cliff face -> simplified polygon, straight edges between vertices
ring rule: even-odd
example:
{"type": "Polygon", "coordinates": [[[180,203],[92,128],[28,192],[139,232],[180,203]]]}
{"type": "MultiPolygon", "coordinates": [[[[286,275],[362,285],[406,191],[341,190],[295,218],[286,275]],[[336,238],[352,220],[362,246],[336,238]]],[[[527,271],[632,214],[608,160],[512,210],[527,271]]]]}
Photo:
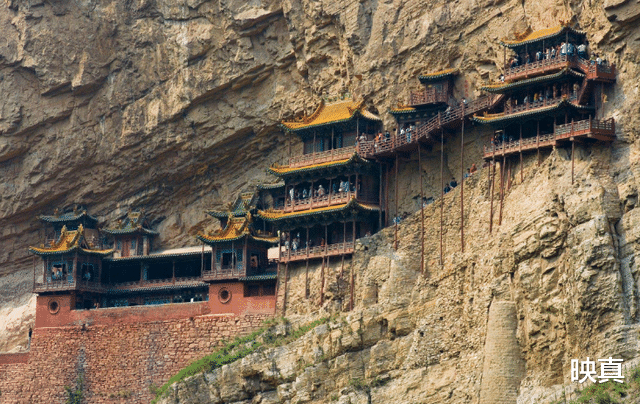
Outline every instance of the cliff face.
{"type": "MultiPolygon", "coordinates": [[[[448,394],[487,396],[485,383],[482,358],[501,349],[485,341],[493,326],[515,336],[521,352],[512,352],[513,378],[506,392],[531,395],[539,388],[566,380],[568,359],[585,354],[635,356],[638,314],[638,209],[638,77],[640,70],[638,18],[640,10],[632,0],[580,1],[369,1],[349,3],[334,1],[159,1],[22,2],[6,0],[0,10],[0,90],[3,95],[0,112],[0,274],[18,273],[0,284],[4,315],[27,320],[0,324],[0,351],[22,344],[34,308],[29,296],[32,263],[26,247],[43,242],[35,215],[79,203],[107,222],[133,207],[145,207],[165,246],[192,245],[195,232],[215,225],[201,211],[231,201],[241,190],[265,178],[264,168],[286,155],[285,138],[276,127],[279,120],[316,107],[320,96],[348,91],[376,106],[390,128],[392,119],[386,112],[417,85],[416,74],[451,66],[461,68],[456,94],[474,98],[479,81],[496,78],[503,55],[498,40],[528,26],[538,30],[571,19],[587,32],[592,49],[618,65],[618,83],[606,91],[603,115],[616,117],[618,139],[610,150],[578,147],[575,186],[567,179],[568,157],[563,149],[555,152],[539,167],[527,160],[525,181],[507,195],[502,226],[487,235],[488,201],[485,172],[471,195],[465,255],[456,246],[457,206],[452,198],[445,217],[446,243],[445,266],[436,266],[438,211],[428,213],[427,279],[416,275],[416,217],[403,226],[405,236],[398,253],[390,250],[388,233],[377,236],[377,246],[353,261],[358,275],[358,317],[396,321],[399,335],[381,334],[368,345],[388,344],[395,365],[382,366],[416,378],[415,385],[428,390],[428,380],[453,380],[456,387],[433,398],[432,402],[449,402],[448,394]],[[376,294],[379,302],[362,310],[376,294]]],[[[470,134],[464,166],[477,163],[484,131],[470,134]]],[[[415,196],[417,170],[406,170],[399,183],[402,200],[415,196]]],[[[447,144],[447,170],[459,172],[459,137],[447,144]]],[[[433,155],[425,174],[427,189],[439,190],[438,162],[433,155]]],[[[410,203],[400,202],[401,210],[412,211],[410,203]]]]}

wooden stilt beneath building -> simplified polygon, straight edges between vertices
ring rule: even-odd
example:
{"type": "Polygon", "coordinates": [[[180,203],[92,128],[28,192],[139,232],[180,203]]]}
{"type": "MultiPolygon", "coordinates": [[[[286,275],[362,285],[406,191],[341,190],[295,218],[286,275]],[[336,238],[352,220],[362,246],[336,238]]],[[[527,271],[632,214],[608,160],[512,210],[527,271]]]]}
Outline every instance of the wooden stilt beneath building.
{"type": "Polygon", "coordinates": [[[398,198],[398,154],[396,154],[395,165],[395,203],[394,232],[394,249],[397,250],[398,246],[398,239],[397,235],[398,231],[398,207],[399,203],[398,198]]]}
{"type": "Polygon", "coordinates": [[[418,141],[418,155],[420,187],[420,199],[421,221],[421,233],[420,237],[421,245],[421,252],[420,271],[424,276],[424,235],[425,231],[424,226],[424,201],[423,180],[422,176],[421,153],[421,146],[418,141]]]}
{"type": "Polygon", "coordinates": [[[444,157],[443,134],[443,130],[441,130],[441,157],[440,161],[441,187],[440,210],[440,263],[442,267],[443,265],[443,217],[444,195],[444,187],[443,164],[444,157]]]}
{"type": "Polygon", "coordinates": [[[489,178],[490,188],[490,213],[489,230],[490,234],[492,233],[493,217],[493,204],[494,200],[495,180],[495,170],[496,164],[495,159],[493,159],[490,167],[489,168],[489,172],[490,180],[489,178]]]}
{"type": "Polygon", "coordinates": [[[461,176],[460,180],[461,188],[460,204],[461,218],[460,226],[461,240],[461,252],[464,253],[464,181],[465,183],[464,174],[465,174],[464,167],[464,123],[465,121],[464,116],[464,111],[465,107],[463,102],[462,115],[462,119],[461,142],[461,176]]]}
{"type": "Polygon", "coordinates": [[[499,223],[497,224],[501,225],[502,219],[503,204],[504,194],[504,179],[506,160],[506,156],[503,156],[503,161],[501,165],[500,176],[500,202],[499,219],[499,223]]]}

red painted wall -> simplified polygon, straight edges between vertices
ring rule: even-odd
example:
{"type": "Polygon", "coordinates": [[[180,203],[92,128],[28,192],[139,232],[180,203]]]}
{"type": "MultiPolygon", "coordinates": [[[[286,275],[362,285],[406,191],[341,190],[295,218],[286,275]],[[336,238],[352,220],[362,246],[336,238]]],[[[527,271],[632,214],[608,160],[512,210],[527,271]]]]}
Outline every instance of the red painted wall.
{"type": "Polygon", "coordinates": [[[218,283],[210,285],[209,296],[210,309],[212,313],[232,313],[237,315],[254,314],[275,314],[275,296],[260,296],[244,297],[244,285],[238,281],[233,283],[218,283]],[[229,301],[225,303],[220,299],[220,289],[225,289],[232,294],[229,301]]]}

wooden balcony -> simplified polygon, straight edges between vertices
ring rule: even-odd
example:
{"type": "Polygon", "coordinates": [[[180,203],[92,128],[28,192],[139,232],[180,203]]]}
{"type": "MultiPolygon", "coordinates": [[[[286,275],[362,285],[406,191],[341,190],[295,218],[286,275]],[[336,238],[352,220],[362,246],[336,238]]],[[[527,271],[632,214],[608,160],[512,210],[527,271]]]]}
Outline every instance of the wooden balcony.
{"type": "Polygon", "coordinates": [[[274,210],[285,212],[296,212],[331,206],[344,204],[355,198],[361,202],[373,204],[378,204],[378,196],[371,192],[365,190],[358,192],[330,192],[323,196],[302,199],[286,200],[283,206],[276,206],[274,210]]]}
{"type": "Polygon", "coordinates": [[[443,103],[447,103],[448,99],[448,94],[440,89],[440,91],[434,88],[421,89],[423,90],[413,91],[410,94],[409,105],[413,106],[417,106],[430,104],[443,103]]]}
{"type": "Polygon", "coordinates": [[[86,291],[100,292],[103,291],[103,287],[99,282],[87,281],[86,280],[78,281],[65,279],[61,280],[53,280],[49,279],[45,282],[36,282],[34,285],[34,293],[39,293],[63,291],[81,290],[86,291]]]}
{"type": "Polygon", "coordinates": [[[436,116],[413,130],[402,134],[398,133],[394,134],[388,139],[384,138],[381,142],[370,141],[362,142],[358,142],[357,149],[359,155],[366,158],[389,156],[398,151],[405,151],[415,149],[418,142],[432,138],[434,133],[439,133],[441,129],[455,127],[461,124],[463,119],[474,114],[493,107],[504,97],[498,94],[481,97],[466,104],[461,104],[455,108],[450,109],[448,112],[440,113],[436,116]]]}
{"type": "Polygon", "coordinates": [[[309,259],[314,259],[333,256],[339,256],[351,254],[354,252],[354,242],[345,242],[343,243],[337,243],[321,246],[299,249],[295,251],[293,250],[286,250],[282,252],[281,262],[285,263],[288,262],[303,261],[309,259]]]}
{"type": "Polygon", "coordinates": [[[573,140],[579,138],[589,138],[609,142],[615,140],[615,120],[613,118],[606,120],[599,120],[591,119],[554,126],[554,134],[547,134],[525,139],[508,142],[497,145],[484,146],[484,159],[491,159],[502,156],[515,154],[523,152],[556,146],[559,141],[568,140],[573,140]]]}
{"type": "Polygon", "coordinates": [[[504,75],[505,82],[510,82],[542,75],[558,71],[566,67],[577,69],[583,72],[586,76],[586,80],[591,80],[611,82],[615,81],[616,70],[615,65],[611,65],[597,64],[588,60],[575,56],[569,56],[565,55],[533,62],[514,67],[506,67],[504,75]]]}
{"type": "Polygon", "coordinates": [[[64,281],[56,281],[40,283],[35,284],[34,293],[66,291],[70,291],[75,290],[100,293],[119,291],[129,291],[133,292],[153,288],[159,288],[177,286],[189,286],[203,281],[203,277],[182,277],[178,278],[158,279],[109,284],[102,284],[98,282],[84,281],[72,282],[64,281]]]}
{"type": "Polygon", "coordinates": [[[242,268],[220,267],[213,270],[209,271],[204,271],[202,278],[205,281],[228,280],[235,279],[246,276],[246,268],[243,266],[242,268]]]}
{"type": "Polygon", "coordinates": [[[350,146],[341,148],[329,150],[321,152],[305,154],[290,158],[288,167],[295,168],[318,164],[342,160],[350,158],[356,151],[356,146],[350,146]]]}

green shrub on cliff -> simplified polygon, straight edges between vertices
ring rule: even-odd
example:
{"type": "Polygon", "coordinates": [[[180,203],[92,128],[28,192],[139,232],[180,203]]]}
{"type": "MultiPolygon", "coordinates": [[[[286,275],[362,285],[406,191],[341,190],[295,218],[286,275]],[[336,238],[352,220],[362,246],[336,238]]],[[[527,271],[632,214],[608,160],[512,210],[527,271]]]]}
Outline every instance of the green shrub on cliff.
{"type": "Polygon", "coordinates": [[[153,387],[153,392],[156,396],[150,404],[155,404],[168,390],[170,386],[187,378],[200,373],[209,372],[243,358],[254,352],[260,347],[271,347],[280,346],[291,342],[301,337],[314,328],[329,321],[330,317],[325,317],[299,327],[293,331],[289,331],[284,335],[277,335],[275,332],[275,326],[279,324],[289,324],[288,320],[283,318],[279,319],[266,320],[262,327],[248,335],[238,338],[219,349],[204,357],[192,363],[170,378],[164,385],[159,388],[153,387]]]}

